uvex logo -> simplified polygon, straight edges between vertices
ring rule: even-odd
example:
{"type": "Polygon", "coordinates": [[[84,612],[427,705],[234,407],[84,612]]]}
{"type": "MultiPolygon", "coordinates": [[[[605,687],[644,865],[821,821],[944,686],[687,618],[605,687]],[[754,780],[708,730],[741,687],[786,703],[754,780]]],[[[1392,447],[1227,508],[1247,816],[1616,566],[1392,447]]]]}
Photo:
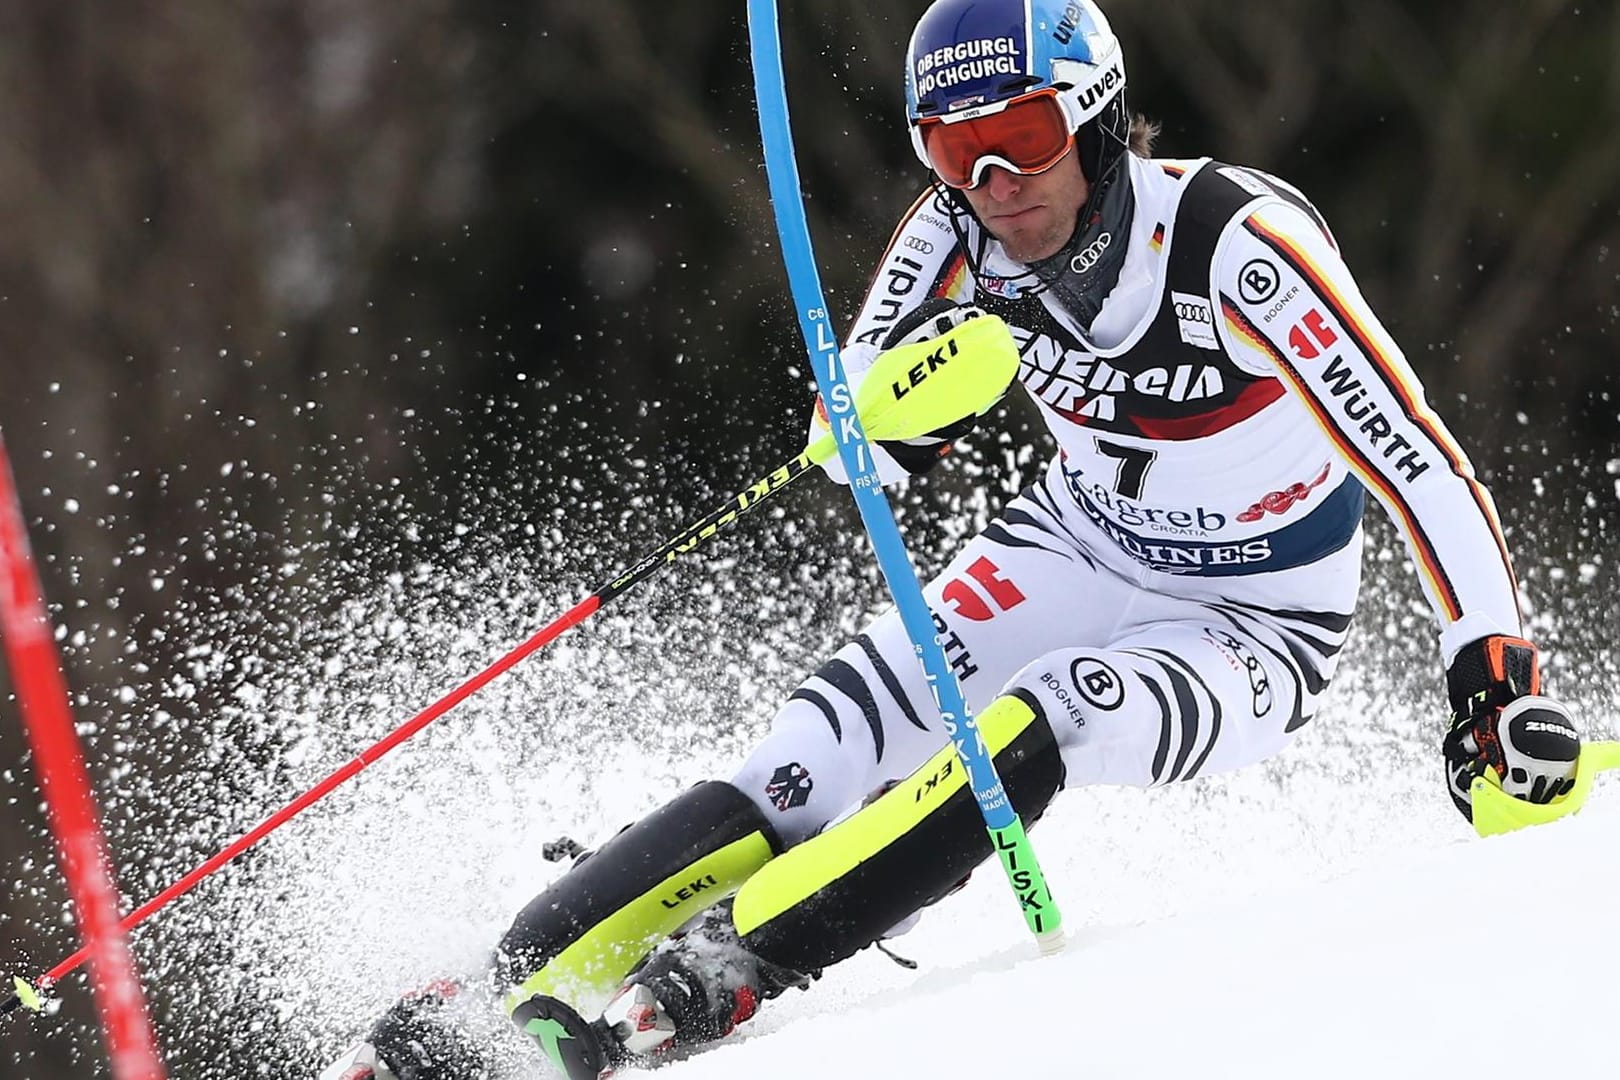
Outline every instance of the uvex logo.
{"type": "Polygon", "coordinates": [[[1053,36],[1059,43],[1067,45],[1071,40],[1078,27],[1081,10],[1079,4],[1071,3],[1066,6],[1059,24],[1053,32],[1053,36]]]}
{"type": "Polygon", "coordinates": [[[694,898],[701,892],[717,886],[718,882],[714,874],[709,874],[675,889],[672,900],[669,896],[661,898],[661,905],[667,909],[673,909],[694,898]]]}
{"type": "Polygon", "coordinates": [[[1117,59],[1113,65],[1091,84],[1079,93],[1077,101],[1082,112],[1089,109],[1113,93],[1124,81],[1123,71],[1117,59]]]}

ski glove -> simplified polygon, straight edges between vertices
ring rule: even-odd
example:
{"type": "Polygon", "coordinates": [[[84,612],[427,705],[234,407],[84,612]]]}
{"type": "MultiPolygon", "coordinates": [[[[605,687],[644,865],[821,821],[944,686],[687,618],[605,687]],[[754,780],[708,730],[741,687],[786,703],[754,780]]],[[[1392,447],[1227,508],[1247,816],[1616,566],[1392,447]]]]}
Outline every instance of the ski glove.
{"type": "Polygon", "coordinates": [[[372,1072],[345,1071],[340,1077],[393,1077],[399,1080],[459,1080],[490,1075],[491,1064],[485,1052],[452,1011],[450,1000],[466,989],[461,984],[442,979],[421,990],[405,995],[374,1024],[367,1040],[381,1068],[374,1067],[372,1072]]]}
{"type": "Polygon", "coordinates": [[[1581,744],[1578,732],[1564,706],[1541,695],[1537,648],[1529,641],[1497,634],[1471,643],[1460,650],[1447,671],[1447,686],[1452,712],[1450,729],[1442,744],[1449,795],[1464,817],[1473,821],[1470,790],[1473,779],[1492,769],[1505,792],[1533,803],[1545,803],[1572,789],[1581,744]]]}
{"type": "MultiPolygon", "coordinates": [[[[886,337],[882,345],[883,350],[926,341],[942,335],[968,319],[984,314],[980,308],[970,305],[959,305],[948,299],[936,297],[927,300],[899,320],[886,337]]],[[[977,427],[979,415],[975,413],[920,437],[903,440],[880,440],[879,445],[912,476],[926,474],[951,450],[954,440],[970,433],[977,427]]]]}

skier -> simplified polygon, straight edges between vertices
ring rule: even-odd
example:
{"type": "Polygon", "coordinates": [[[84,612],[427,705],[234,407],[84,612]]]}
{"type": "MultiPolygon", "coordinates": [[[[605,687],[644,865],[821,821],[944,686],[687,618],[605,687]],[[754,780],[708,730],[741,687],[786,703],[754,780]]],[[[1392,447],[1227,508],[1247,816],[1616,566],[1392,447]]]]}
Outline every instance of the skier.
{"type": "MultiPolygon", "coordinates": [[[[1124,55],[1103,14],[1088,0],[938,0],[922,14],[909,44],[905,84],[911,139],[933,182],[901,220],[841,354],[855,379],[883,348],[942,335],[983,311],[1003,317],[1021,347],[1020,379],[1058,445],[1049,466],[925,588],[944,647],[1017,809],[1030,822],[1060,789],[1095,784],[1158,786],[1234,769],[1277,754],[1318,708],[1350,626],[1359,584],[1364,493],[1370,490],[1397,524],[1436,616],[1453,720],[1442,749],[1448,793],[1469,818],[1471,780],[1489,770],[1510,794],[1543,803],[1570,788],[1581,741],[1565,708],[1541,694],[1536,647],[1523,637],[1513,572],[1492,501],[1355,283],[1320,212],[1296,189],[1263,171],[1213,161],[1152,159],[1153,126],[1126,110],[1124,55]]],[[[731,778],[696,785],[585,856],[520,914],[499,947],[495,968],[511,1016],[572,1079],[723,1036],[766,1001],[884,937],[956,887],[991,848],[897,614],[888,612],[840,650],[782,704],[765,739],[731,778]],[[792,860],[783,854],[813,838],[825,858],[792,860]],[[617,987],[603,1013],[587,1023],[585,1004],[617,987]]],[[[480,1053],[443,1018],[446,988],[402,1002],[327,1076],[462,1080],[481,1074],[480,1053]]],[[[927,471],[973,423],[967,418],[931,438],[884,446],[885,478],[927,471]]]]}

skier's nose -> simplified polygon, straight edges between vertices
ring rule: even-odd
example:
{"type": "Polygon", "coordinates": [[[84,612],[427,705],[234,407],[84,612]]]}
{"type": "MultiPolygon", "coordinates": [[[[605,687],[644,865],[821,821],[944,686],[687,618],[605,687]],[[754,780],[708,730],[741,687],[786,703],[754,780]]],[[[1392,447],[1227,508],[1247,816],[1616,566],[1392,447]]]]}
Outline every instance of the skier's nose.
{"type": "Polygon", "coordinates": [[[990,165],[986,168],[982,182],[988,195],[997,202],[1003,202],[1017,195],[1023,184],[1023,177],[999,165],[990,165]]]}

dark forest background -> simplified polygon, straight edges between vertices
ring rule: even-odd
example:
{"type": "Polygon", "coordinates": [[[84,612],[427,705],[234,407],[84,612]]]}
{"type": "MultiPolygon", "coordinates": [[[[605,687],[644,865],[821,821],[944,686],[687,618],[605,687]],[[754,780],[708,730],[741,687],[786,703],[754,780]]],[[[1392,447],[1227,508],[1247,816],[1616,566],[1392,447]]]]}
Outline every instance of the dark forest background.
{"type": "MultiPolygon", "coordinates": [[[[613,505],[653,497],[651,537],[794,453],[808,392],[761,170],[742,3],[605,0],[263,0],[250,4],[8,0],[0,13],[0,417],[85,720],[125,711],[185,656],[171,616],[186,604],[258,625],[273,652],[275,612],[249,612],[268,578],[284,595],[373,579],[424,558],[444,563],[614,525],[613,505]]],[[[1127,51],[1132,105],[1162,122],[1161,155],[1212,155],[1269,169],[1303,187],[1326,213],[1353,269],[1520,533],[1610,544],[1620,455],[1620,6],[1561,2],[1115,0],[1107,9],[1127,51]]],[[[900,55],[919,2],[823,0],[783,5],[799,159],[824,281],[838,315],[848,318],[894,223],[924,181],[903,129],[900,55]]],[[[0,762],[7,800],[0,835],[7,888],[0,943],[5,970],[38,970],[72,949],[14,706],[0,699],[0,762]]],[[[93,1075],[75,1040],[45,1038],[27,1021],[0,1031],[0,1059],[38,1078],[93,1075]]],[[[92,768],[178,769],[184,763],[92,736],[92,768]]],[[[132,896],[154,891],[114,820],[109,827],[132,896]]],[[[83,1023],[89,996],[73,992],[54,1026],[83,1023]]],[[[596,571],[628,561],[604,546],[596,571]]]]}

